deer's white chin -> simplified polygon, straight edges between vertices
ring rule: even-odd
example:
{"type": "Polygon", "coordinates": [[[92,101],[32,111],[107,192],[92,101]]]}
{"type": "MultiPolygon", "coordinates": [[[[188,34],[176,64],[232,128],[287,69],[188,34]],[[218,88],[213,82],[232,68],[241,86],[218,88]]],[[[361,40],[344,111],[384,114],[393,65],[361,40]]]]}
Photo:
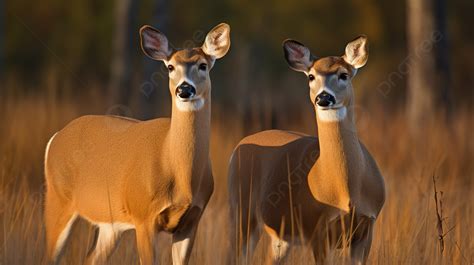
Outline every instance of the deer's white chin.
{"type": "Polygon", "coordinates": [[[175,102],[176,106],[180,111],[187,112],[197,111],[201,109],[204,105],[205,100],[201,97],[196,97],[192,99],[184,101],[179,99],[180,98],[175,98],[175,102]]]}
{"type": "Polygon", "coordinates": [[[338,108],[332,108],[326,109],[318,108],[316,112],[319,119],[320,120],[326,122],[335,122],[344,120],[347,114],[347,110],[345,106],[338,108]]]}

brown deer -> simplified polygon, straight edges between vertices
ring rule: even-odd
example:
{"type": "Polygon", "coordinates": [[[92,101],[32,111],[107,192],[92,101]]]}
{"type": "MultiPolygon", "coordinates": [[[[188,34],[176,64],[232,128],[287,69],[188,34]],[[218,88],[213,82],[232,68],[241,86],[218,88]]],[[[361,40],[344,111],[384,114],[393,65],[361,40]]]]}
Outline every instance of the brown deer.
{"type": "Polygon", "coordinates": [[[103,263],[111,255],[124,230],[135,229],[137,246],[141,264],[148,265],[155,263],[154,243],[155,235],[163,230],[172,234],[172,256],[174,265],[188,264],[199,220],[213,192],[213,179],[209,157],[210,120],[211,116],[211,83],[209,73],[216,60],[224,56],[230,48],[230,27],[222,22],[209,32],[202,47],[178,50],[172,48],[164,34],[150,26],[145,26],[140,29],[142,51],[151,59],[163,61],[169,70],[169,89],[173,103],[171,118],[162,118],[146,121],[141,121],[113,116],[84,116],[73,121],[54,135],[48,143],[45,156],[46,194],[45,217],[47,248],[47,256],[50,262],[57,262],[74,220],[79,216],[97,226],[96,243],[86,259],[87,264],[103,263]]]}
{"type": "Polygon", "coordinates": [[[312,248],[316,263],[324,263],[329,249],[350,245],[351,259],[353,264],[365,264],[371,245],[374,223],[384,203],[385,197],[384,181],[374,160],[366,148],[358,138],[354,116],[354,99],[351,81],[358,69],[365,65],[368,57],[367,39],[362,35],[347,45],[343,57],[336,56],[317,58],[302,44],[293,40],[286,40],[283,45],[285,57],[289,65],[294,70],[304,72],[309,78],[310,98],[315,107],[318,138],[296,132],[277,130],[264,131],[244,138],[234,150],[229,167],[229,188],[231,219],[231,245],[237,256],[232,261],[250,262],[253,252],[262,233],[268,234],[271,239],[267,261],[272,264],[279,264],[283,262],[292,244],[309,244],[312,248]]]}

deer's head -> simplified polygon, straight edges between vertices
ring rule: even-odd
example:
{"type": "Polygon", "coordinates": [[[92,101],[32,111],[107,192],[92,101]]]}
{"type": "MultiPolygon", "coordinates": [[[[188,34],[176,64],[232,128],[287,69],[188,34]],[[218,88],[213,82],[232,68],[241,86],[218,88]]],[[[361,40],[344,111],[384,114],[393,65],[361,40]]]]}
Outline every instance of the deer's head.
{"type": "Polygon", "coordinates": [[[310,91],[310,98],[315,106],[318,117],[324,120],[335,121],[340,120],[345,118],[347,108],[352,104],[353,96],[353,90],[351,80],[356,74],[357,70],[366,64],[368,57],[368,50],[367,37],[361,36],[347,44],[344,56],[333,56],[318,58],[311,54],[310,50],[302,44],[294,40],[288,40],[284,41],[283,46],[285,57],[289,65],[293,70],[303,72],[308,76],[310,91]]]}
{"type": "Polygon", "coordinates": [[[168,40],[165,35],[158,30],[150,26],[144,26],[140,29],[141,45],[143,52],[149,57],[155,60],[163,61],[168,69],[169,75],[169,87],[173,102],[179,111],[197,111],[202,108],[209,98],[211,87],[211,83],[209,73],[214,64],[216,59],[223,57],[228,51],[230,47],[230,28],[228,24],[222,23],[215,27],[208,33],[202,46],[188,49],[175,49],[171,47],[168,40]]]}

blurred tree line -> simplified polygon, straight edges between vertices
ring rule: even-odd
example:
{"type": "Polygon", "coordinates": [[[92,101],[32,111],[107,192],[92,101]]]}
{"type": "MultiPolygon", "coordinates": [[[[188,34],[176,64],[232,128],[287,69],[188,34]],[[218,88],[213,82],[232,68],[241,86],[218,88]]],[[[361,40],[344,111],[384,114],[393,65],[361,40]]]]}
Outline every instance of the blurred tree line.
{"type": "MultiPolygon", "coordinates": [[[[140,50],[138,31],[142,24],[151,24],[164,32],[175,47],[200,46],[207,31],[221,21],[231,24],[232,47],[229,54],[219,62],[212,73],[214,102],[225,107],[227,111],[241,112],[247,120],[258,119],[269,123],[261,126],[266,128],[278,126],[274,118],[277,114],[280,120],[292,119],[291,111],[304,108],[310,112],[311,104],[301,104],[301,100],[307,100],[308,91],[305,76],[290,71],[283,58],[281,44],[284,39],[293,38],[306,44],[316,56],[342,55],[346,43],[361,33],[368,35],[370,44],[369,62],[355,82],[359,104],[372,103],[391,107],[404,105],[411,100],[417,100],[417,96],[406,92],[406,83],[409,72],[403,69],[413,56],[413,52],[429,35],[419,35],[418,40],[410,32],[410,2],[434,3],[442,0],[378,1],[372,0],[335,1],[311,0],[292,1],[280,0],[269,1],[231,0],[222,1],[112,0],[95,1],[91,0],[45,0],[34,6],[27,0],[12,1],[0,0],[0,65],[3,80],[15,80],[23,85],[16,88],[34,92],[39,89],[38,83],[52,72],[59,85],[55,93],[80,94],[90,89],[100,87],[104,97],[104,104],[121,104],[132,108],[135,117],[148,118],[169,113],[169,100],[166,73],[161,63],[146,59],[140,50]]],[[[474,67],[474,31],[470,12],[474,9],[474,0],[453,0],[447,2],[444,11],[446,25],[441,40],[449,57],[444,58],[445,65],[450,65],[451,74],[448,84],[457,106],[472,104],[474,78],[471,72],[474,67]]],[[[1,91],[12,89],[2,84],[1,91]]],[[[423,87],[421,96],[431,88],[423,87]]],[[[440,40],[432,40],[437,46],[440,40]]],[[[422,16],[421,21],[427,20],[426,16],[422,16]]]]}

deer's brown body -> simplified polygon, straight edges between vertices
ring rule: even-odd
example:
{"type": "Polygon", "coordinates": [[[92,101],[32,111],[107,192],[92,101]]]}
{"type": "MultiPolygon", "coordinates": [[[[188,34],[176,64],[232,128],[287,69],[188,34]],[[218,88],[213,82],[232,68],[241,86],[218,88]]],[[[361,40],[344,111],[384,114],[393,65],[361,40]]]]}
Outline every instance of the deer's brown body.
{"type": "MultiPolygon", "coordinates": [[[[108,223],[113,222],[130,224],[152,218],[157,220],[157,226],[168,231],[173,231],[184,212],[192,205],[203,209],[213,190],[213,182],[208,159],[209,137],[208,131],[209,121],[197,124],[190,123],[186,119],[194,119],[199,117],[182,117],[178,119],[176,114],[172,122],[183,120],[180,127],[172,130],[170,119],[158,119],[142,122],[115,117],[85,116],[75,120],[58,133],[50,145],[49,153],[65,155],[48,157],[46,166],[48,191],[71,203],[71,207],[79,215],[95,223],[108,223]],[[197,182],[191,180],[200,180],[206,185],[201,185],[197,182]],[[193,134],[199,128],[199,134],[193,134]]],[[[193,116],[209,116],[204,109],[198,113],[183,114],[193,116]]]]}
{"type": "Polygon", "coordinates": [[[293,69],[304,71],[310,78],[310,98],[315,104],[317,118],[318,138],[294,132],[275,130],[261,132],[244,138],[237,146],[230,161],[229,172],[229,186],[232,227],[231,231],[237,232],[230,237],[234,247],[242,246],[243,258],[249,260],[262,232],[268,234],[271,239],[268,261],[277,264],[283,261],[290,246],[297,242],[311,245],[316,261],[324,262],[329,247],[340,245],[342,236],[350,240],[353,263],[365,263],[371,244],[373,225],[383,205],[385,197],[384,181],[373,158],[358,138],[353,115],[353,97],[350,82],[337,80],[337,76],[342,73],[352,77],[359,65],[352,66],[340,57],[328,57],[313,61],[308,51],[300,43],[287,43],[287,59],[293,69]],[[333,105],[319,106],[320,96],[325,90],[333,95],[333,105]]]}
{"type": "Polygon", "coordinates": [[[210,32],[203,47],[185,50],[173,51],[162,33],[150,27],[141,28],[143,51],[153,59],[165,61],[170,71],[170,91],[173,101],[171,118],[163,118],[145,121],[109,116],[84,116],[73,121],[51,138],[46,151],[45,168],[47,190],[45,213],[47,248],[49,261],[56,261],[69,232],[70,226],[79,215],[99,227],[96,244],[85,263],[92,264],[104,262],[113,251],[123,230],[136,229],[138,251],[142,265],[155,263],[154,242],[156,232],[165,231],[173,234],[173,264],[188,264],[198,222],[213,191],[213,180],[209,155],[211,99],[211,89],[209,71],[216,59],[224,56],[230,46],[228,25],[222,23],[210,32]]]}

